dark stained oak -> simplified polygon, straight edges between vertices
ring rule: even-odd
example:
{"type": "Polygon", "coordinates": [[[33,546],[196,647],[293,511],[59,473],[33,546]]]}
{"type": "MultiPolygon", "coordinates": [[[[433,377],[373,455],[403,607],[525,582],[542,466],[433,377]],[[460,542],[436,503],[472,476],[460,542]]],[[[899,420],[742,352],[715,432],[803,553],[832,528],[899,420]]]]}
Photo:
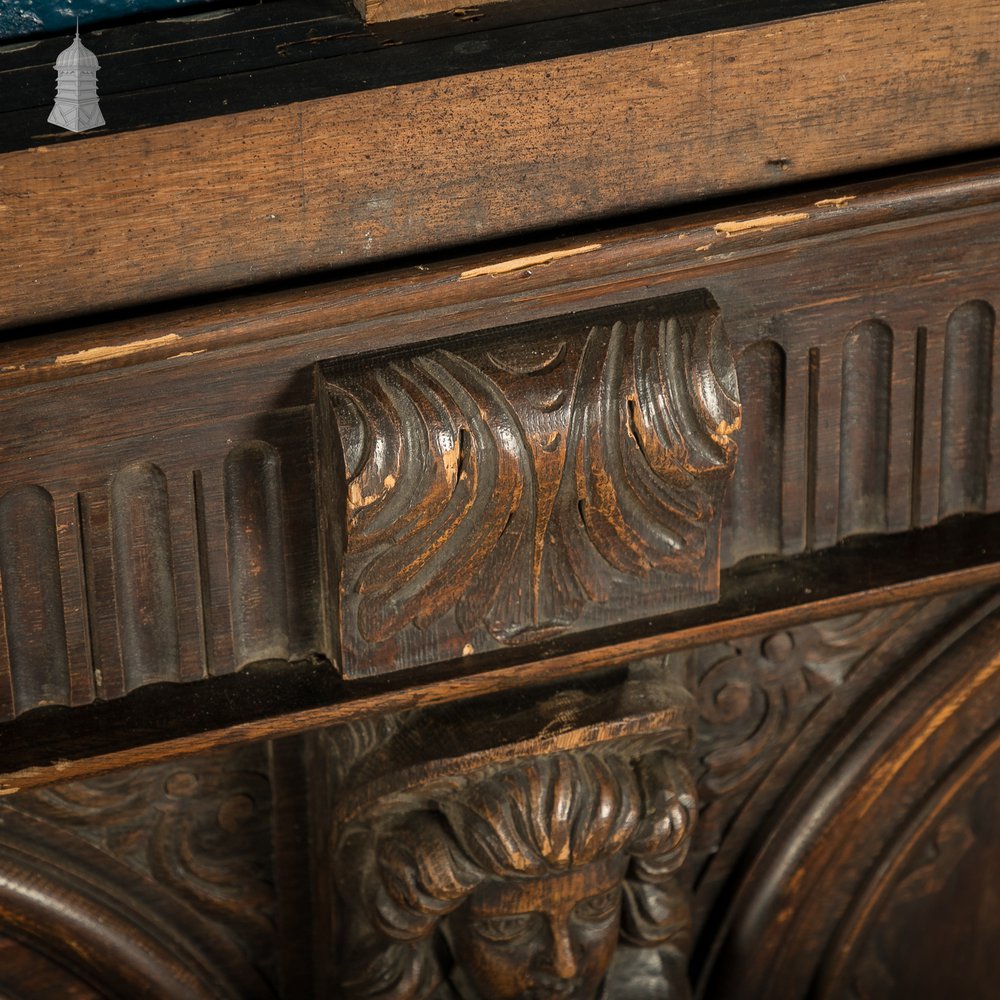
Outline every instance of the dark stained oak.
{"type": "Polygon", "coordinates": [[[3,996],[194,1000],[933,1000],[996,993],[1000,684],[1000,160],[998,1],[664,0],[601,9],[601,0],[520,0],[431,13],[431,0],[372,1],[367,27],[343,0],[276,2],[107,30],[106,130],[78,137],[34,130],[37,80],[51,86],[50,40],[0,50],[0,238],[0,966],[3,996]]]}
{"type": "Polygon", "coordinates": [[[659,662],[646,662],[607,682],[571,689],[545,688],[509,699],[483,698],[447,710],[431,709],[352,723],[319,733],[317,753],[330,778],[326,805],[330,847],[319,852],[319,878],[338,885],[337,997],[403,1000],[420,997],[510,1000],[534,995],[596,1000],[598,996],[641,997],[638,981],[653,972],[673,998],[689,996],[684,967],[690,941],[689,903],[675,878],[686,856],[697,813],[692,780],[683,760],[690,737],[690,698],[659,662]]]}
{"type": "Polygon", "coordinates": [[[991,973],[996,906],[987,872],[995,870],[996,672],[1000,646],[998,591],[994,586],[734,638],[725,643],[580,678],[386,714],[369,714],[282,744],[236,747],[10,796],[0,808],[1,932],[19,944],[2,971],[20,987],[57,982],[66,995],[91,996],[76,984],[96,983],[101,996],[133,996],[137,973],[150,996],[430,996],[512,1000],[544,984],[578,1000],[688,996],[685,955],[694,941],[693,991],[703,997],[805,996],[815,980],[821,997],[933,997],[954,987],[974,995],[991,973]],[[906,947],[911,937],[925,941],[926,966],[906,947]],[[275,967],[278,941],[286,960],[299,955],[298,969],[275,967]],[[945,947],[964,955],[957,966],[935,959],[945,947]],[[770,934],[773,921],[790,922],[781,936],[770,934]]]}
{"type": "Polygon", "coordinates": [[[361,357],[323,370],[318,406],[332,409],[318,447],[337,485],[328,501],[345,534],[328,558],[337,571],[340,653],[344,677],[362,676],[537,642],[569,632],[589,630],[717,600],[719,513],[736,458],[741,414],[733,357],[717,305],[701,290],[628,308],[576,314],[563,320],[477,334],[474,340],[409,356],[361,357]]]}
{"type": "Polygon", "coordinates": [[[996,909],[991,890],[981,883],[948,910],[925,906],[923,920],[917,919],[911,904],[946,882],[977,839],[962,811],[971,795],[996,775],[998,668],[1000,664],[1000,634],[995,590],[950,631],[903,661],[874,698],[867,699],[840,723],[828,726],[827,743],[800,782],[788,789],[779,808],[761,824],[758,837],[767,839],[736,877],[725,915],[705,945],[708,956],[700,995],[739,998],[803,996],[842,997],[848,989],[863,997],[937,996],[942,982],[986,996],[984,981],[971,970],[988,968],[992,946],[984,937],[995,924],[996,909]],[[917,938],[953,934],[974,966],[938,972],[919,984],[910,977],[921,966],[893,935],[906,929],[917,938]],[[908,981],[914,992],[899,990],[908,981]]]}
{"type": "Polygon", "coordinates": [[[603,632],[603,645],[589,647],[587,637],[548,641],[528,660],[523,649],[489,655],[478,672],[469,673],[464,659],[427,670],[398,672],[389,676],[345,683],[327,661],[261,664],[237,675],[214,678],[192,686],[152,686],[124,698],[61,712],[57,709],[35,711],[3,727],[4,750],[0,792],[8,795],[25,788],[175,757],[214,747],[293,734],[360,717],[455,701],[490,691],[509,690],[557,678],[569,679],[611,666],[747,634],[937,594],[1000,582],[998,521],[969,518],[899,539],[850,543],[809,557],[755,562],[721,575],[721,601],[712,606],[603,632]]]}
{"type": "Polygon", "coordinates": [[[0,329],[302,276],[571,224],[593,225],[616,215],[677,206],[699,199],[987,149],[1000,143],[997,91],[1000,65],[988,46],[1000,30],[997,0],[965,0],[959,5],[928,4],[925,0],[889,0],[830,13],[673,38],[309,100],[227,116],[220,106],[213,117],[58,145],[40,145],[0,155],[1,225],[5,243],[22,248],[0,271],[0,329]]]}
{"type": "MultiPolygon", "coordinates": [[[[580,628],[590,649],[607,648],[606,626],[703,604],[716,586],[708,579],[674,577],[685,545],[712,567],[715,526],[693,545],[679,535],[668,588],[640,579],[667,552],[664,529],[721,515],[720,566],[820,550],[874,531],[897,535],[956,515],[1000,509],[1000,408],[994,407],[998,174],[988,163],[833,192],[814,192],[593,237],[592,241],[446,264],[15,342],[0,375],[0,483],[8,506],[31,502],[39,558],[24,566],[18,534],[5,535],[0,561],[3,598],[22,610],[5,618],[0,655],[0,702],[8,718],[51,700],[75,705],[117,697],[146,684],[220,677],[256,663],[322,658],[350,678],[465,658],[469,673],[489,665],[483,658],[516,636],[537,647],[523,658],[538,662],[549,628],[580,628]],[[663,343],[685,357],[686,389],[647,368],[635,316],[706,288],[728,337],[670,333],[663,343]],[[746,442],[725,501],[718,497],[732,453],[720,463],[697,445],[699,417],[669,429],[649,402],[666,385],[672,414],[686,413],[686,395],[717,423],[708,436],[735,437],[735,391],[726,387],[729,349],[749,402],[739,433],[746,442]],[[588,398],[594,354],[577,352],[591,327],[572,318],[596,310],[609,330],[609,389],[588,398]],[[466,386],[433,392],[435,357],[504,388],[476,402],[466,386]],[[420,518],[459,484],[446,520],[468,544],[436,551],[420,518]],[[367,380],[383,381],[396,396],[367,415],[336,398],[367,380]],[[530,559],[538,593],[508,585],[509,568],[530,559]],[[679,492],[685,463],[710,474],[695,491],[679,492]],[[426,484],[411,491],[394,480],[425,462],[426,484]],[[654,547],[615,513],[636,524],[661,524],[654,547]],[[560,329],[575,347],[544,361],[560,329]],[[552,544],[541,529],[551,504],[553,535],[582,542],[552,544]],[[501,491],[469,489],[494,472],[501,491]],[[545,400],[527,391],[541,379],[551,384],[545,400]],[[350,355],[375,369],[348,375],[350,355]],[[622,577],[605,590],[603,564],[622,577]]],[[[918,578],[888,570],[886,585],[918,578]]]]}

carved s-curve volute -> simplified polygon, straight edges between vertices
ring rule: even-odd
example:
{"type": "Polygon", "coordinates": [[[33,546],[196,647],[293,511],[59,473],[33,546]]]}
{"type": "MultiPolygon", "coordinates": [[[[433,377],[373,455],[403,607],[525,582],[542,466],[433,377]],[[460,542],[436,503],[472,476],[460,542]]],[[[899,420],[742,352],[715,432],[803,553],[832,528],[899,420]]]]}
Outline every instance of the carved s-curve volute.
{"type": "Polygon", "coordinates": [[[734,364],[717,305],[706,292],[697,292],[493,332],[421,353],[385,355],[323,367],[320,389],[321,456],[338,510],[331,518],[331,603],[340,607],[340,639],[345,675],[356,676],[458,657],[711,602],[717,598],[719,509],[736,457],[735,435],[741,420],[734,364]]]}
{"type": "Polygon", "coordinates": [[[448,732],[439,710],[419,710],[391,719],[360,721],[319,735],[319,756],[329,767],[327,879],[338,886],[340,934],[334,934],[337,964],[332,995],[351,1000],[511,1000],[533,997],[566,1000],[681,1000],[689,995],[686,971],[691,919],[687,896],[675,878],[688,850],[696,814],[695,786],[685,760],[690,738],[690,697],[666,681],[658,664],[659,677],[621,681],[621,675],[572,690],[523,695],[506,706],[494,697],[450,709],[448,732]]]}

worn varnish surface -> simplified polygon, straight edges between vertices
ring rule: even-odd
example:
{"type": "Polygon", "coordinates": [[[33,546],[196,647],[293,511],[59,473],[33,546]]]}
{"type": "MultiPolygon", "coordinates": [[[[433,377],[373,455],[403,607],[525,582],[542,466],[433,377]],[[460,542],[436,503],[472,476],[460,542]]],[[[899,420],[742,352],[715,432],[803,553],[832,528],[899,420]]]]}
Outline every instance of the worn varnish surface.
{"type": "Polygon", "coordinates": [[[196,758],[24,796],[0,808],[0,924],[4,962],[0,978],[15,996],[99,996],[119,1000],[139,996],[162,998],[263,998],[275,996],[274,883],[271,873],[271,791],[264,747],[255,745],[218,757],[196,758]]]}
{"type": "Polygon", "coordinates": [[[995,592],[962,613],[930,643],[906,655],[884,688],[838,723],[826,720],[827,742],[795,789],[786,791],[779,809],[757,829],[761,844],[732,884],[722,924],[703,942],[709,960],[701,994],[707,997],[786,997],[790,996],[933,997],[944,991],[987,996],[997,909],[992,889],[970,883],[970,870],[976,859],[991,871],[996,854],[979,844],[996,791],[998,628],[995,592]],[[934,947],[949,946],[963,953],[964,962],[930,972],[920,983],[912,977],[924,964],[900,938],[903,933],[934,947]]]}
{"type": "Polygon", "coordinates": [[[0,364],[0,989],[15,995],[523,1000],[526,994],[576,1000],[854,1000],[992,995],[995,981],[997,721],[1000,717],[1000,415],[996,342],[1000,164],[988,163],[905,179],[793,195],[632,228],[157,314],[154,300],[544,225],[994,143],[996,4],[973,0],[954,8],[897,0],[843,13],[559,61],[551,83],[541,62],[304,104],[269,115],[250,113],[210,151],[182,143],[193,134],[215,141],[220,123],[83,141],[96,173],[69,163],[69,142],[0,159],[84,205],[76,231],[40,212],[30,240],[9,240],[22,271],[7,321],[143,301],[146,315],[11,343],[0,364]],[[154,197],[120,156],[147,147],[155,155],[154,197]],[[374,165],[362,158],[404,120],[411,138],[374,165]],[[45,260],[81,266],[73,304],[45,260]],[[125,221],[96,212],[102,191],[119,194],[125,221]],[[226,165],[186,204],[181,196],[223,159],[226,165]]]}
{"type": "Polygon", "coordinates": [[[477,335],[476,340],[410,356],[362,357],[324,371],[319,405],[331,407],[329,440],[320,439],[321,460],[343,484],[329,500],[343,524],[345,542],[329,557],[337,572],[340,648],[345,676],[384,672],[540,640],[711,602],[718,598],[718,537],[722,499],[735,462],[741,414],[732,353],[718,308],[706,293],[699,291],[632,307],[580,314],[559,321],[477,335]]]}
{"type": "Polygon", "coordinates": [[[0,272],[0,326],[11,326],[194,293],[216,291],[550,227],[689,202],[693,199],[980,149],[1000,143],[1000,64],[988,42],[1000,34],[997,0],[968,0],[957,6],[918,0],[889,0],[844,11],[456,76],[56,146],[43,146],[0,156],[1,224],[6,242],[22,249],[0,272]]]}
{"type": "MultiPolygon", "coordinates": [[[[952,515],[997,511],[1000,444],[993,344],[996,330],[997,172],[988,166],[832,193],[806,195],[596,238],[498,260],[480,258],[331,287],[144,320],[12,345],[0,373],[2,513],[26,528],[0,537],[0,573],[5,611],[0,682],[7,717],[46,703],[80,705],[152,683],[223,675],[251,664],[321,657],[352,677],[464,659],[467,672],[488,666],[474,659],[523,632],[522,663],[552,654],[544,624],[581,625],[584,648],[611,648],[635,636],[609,636],[604,625],[696,605],[713,591],[700,575],[713,559],[706,533],[705,562],[682,584],[672,563],[670,588],[628,610],[609,595],[579,603],[564,588],[538,590],[550,610],[503,608],[512,593],[497,565],[529,559],[539,581],[555,551],[579,551],[538,538],[547,505],[592,539],[621,501],[578,472],[618,442],[637,460],[660,439],[713,479],[733,458],[710,458],[736,425],[734,412],[718,413],[705,463],[696,454],[704,416],[653,435],[641,384],[606,412],[572,388],[583,369],[587,321],[557,350],[571,315],[600,307],[606,334],[636,361],[635,318],[662,297],[707,288],[724,320],[746,402],[741,432],[745,448],[722,511],[721,564],[822,550],[854,536],[929,527],[952,515]],[[460,484],[472,506],[451,522],[471,539],[425,580],[413,573],[404,538],[416,547],[425,505],[460,484]],[[426,414],[418,421],[329,406],[352,381],[388,379],[399,404],[426,414]],[[428,394],[435,353],[505,389],[473,405],[468,387],[428,394]],[[365,527],[402,467],[426,462],[426,486],[394,495],[390,527],[365,527]],[[360,379],[338,357],[406,345],[409,349],[360,379]],[[517,426],[531,426],[530,386],[544,380],[556,404],[518,446],[517,426]],[[490,446],[509,493],[468,489],[490,469],[490,446]],[[400,565],[379,570],[373,540],[400,565]],[[498,439],[500,415],[516,411],[510,434],[498,439]],[[422,423],[426,431],[408,439],[392,429],[422,423]],[[390,449],[369,465],[369,446],[390,449]],[[490,584],[473,603],[477,576],[490,584]]],[[[726,375],[722,354],[708,361],[686,360],[688,383],[669,409],[726,375]]],[[[709,524],[725,476],[721,478],[675,523],[709,524]]],[[[837,597],[878,585],[867,573],[864,583],[837,585],[837,597]]],[[[989,545],[963,566],[983,568],[996,555],[989,545]]],[[[898,587],[906,578],[887,568],[886,582],[898,587]]],[[[669,449],[651,460],[663,476],[669,449]]]]}
{"type": "Polygon", "coordinates": [[[270,747],[242,747],[11,796],[0,806],[1,932],[5,983],[47,985],[67,996],[131,996],[138,986],[151,996],[358,997],[516,997],[532,982],[562,982],[565,997],[641,1000],[688,995],[685,955],[693,944],[692,993],[706,999],[858,995],[867,998],[978,996],[992,980],[996,906],[988,873],[995,870],[998,596],[993,586],[763,632],[572,682],[364,718],[270,747]],[[907,944],[914,938],[926,944],[918,957],[907,944]]]}
{"type": "Polygon", "coordinates": [[[481,699],[458,706],[358,722],[317,735],[318,769],[329,776],[323,828],[329,830],[329,848],[319,851],[320,877],[336,882],[338,895],[332,995],[353,998],[475,997],[484,1000],[507,1000],[534,995],[593,1000],[598,996],[689,996],[684,968],[690,940],[689,903],[676,878],[687,852],[697,813],[693,782],[684,760],[690,737],[690,698],[658,661],[633,666],[628,674],[574,690],[543,689],[512,699],[481,699]],[[634,992],[642,978],[659,982],[658,993],[634,992]]]}

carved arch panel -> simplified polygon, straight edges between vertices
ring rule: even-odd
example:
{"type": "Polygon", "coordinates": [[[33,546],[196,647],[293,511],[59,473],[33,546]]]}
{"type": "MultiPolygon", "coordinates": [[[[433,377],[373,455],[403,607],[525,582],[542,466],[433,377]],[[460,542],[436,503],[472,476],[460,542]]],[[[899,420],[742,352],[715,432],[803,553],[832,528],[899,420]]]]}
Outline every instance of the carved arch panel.
{"type": "Polygon", "coordinates": [[[904,659],[878,695],[860,706],[826,739],[824,747],[753,838],[757,846],[734,878],[728,904],[708,927],[698,977],[698,995],[706,1000],[765,1000],[812,996],[826,1000],[866,1000],[941,996],[942,981],[958,996],[964,983],[984,983],[983,968],[996,968],[990,930],[996,931],[998,914],[987,898],[992,889],[970,871],[968,856],[992,872],[1000,862],[992,836],[981,841],[983,826],[994,815],[1000,770],[1000,598],[993,594],[964,613],[951,631],[904,659]],[[912,944],[919,940],[965,948],[966,968],[958,965],[923,979],[914,976],[912,944]],[[960,888],[934,902],[934,892],[956,878],[960,888]],[[962,938],[965,921],[979,921],[973,939],[962,938]]]}

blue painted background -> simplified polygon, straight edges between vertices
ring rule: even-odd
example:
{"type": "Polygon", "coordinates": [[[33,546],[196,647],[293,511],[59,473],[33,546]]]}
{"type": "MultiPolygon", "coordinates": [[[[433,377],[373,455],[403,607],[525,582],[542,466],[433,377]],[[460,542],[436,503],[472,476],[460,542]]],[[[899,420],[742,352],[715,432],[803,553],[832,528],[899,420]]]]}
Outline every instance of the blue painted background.
{"type": "Polygon", "coordinates": [[[67,31],[72,34],[78,15],[81,29],[121,17],[145,13],[151,14],[191,6],[204,6],[207,0],[0,0],[0,42],[36,34],[67,31]]]}

